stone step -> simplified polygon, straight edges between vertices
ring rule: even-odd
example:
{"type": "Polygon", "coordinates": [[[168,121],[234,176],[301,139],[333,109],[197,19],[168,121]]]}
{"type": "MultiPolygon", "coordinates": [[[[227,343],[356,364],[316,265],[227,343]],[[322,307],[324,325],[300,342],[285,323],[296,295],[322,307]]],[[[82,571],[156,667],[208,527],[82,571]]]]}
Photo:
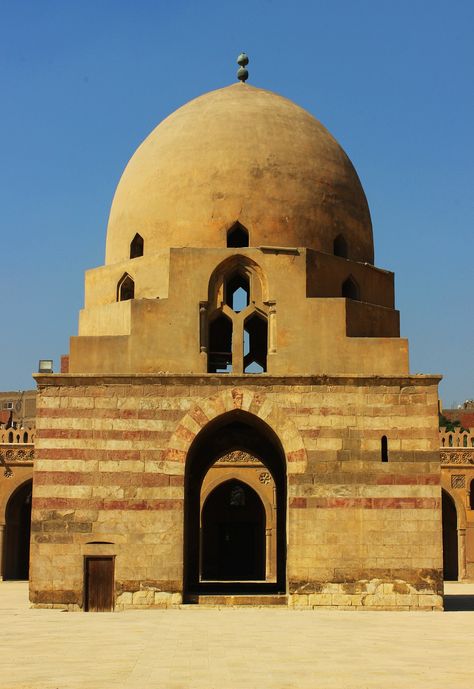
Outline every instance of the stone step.
{"type": "Polygon", "coordinates": [[[197,595],[194,602],[202,606],[248,606],[252,607],[283,606],[288,606],[288,596],[285,594],[277,594],[233,595],[210,594],[206,595],[197,595]]]}

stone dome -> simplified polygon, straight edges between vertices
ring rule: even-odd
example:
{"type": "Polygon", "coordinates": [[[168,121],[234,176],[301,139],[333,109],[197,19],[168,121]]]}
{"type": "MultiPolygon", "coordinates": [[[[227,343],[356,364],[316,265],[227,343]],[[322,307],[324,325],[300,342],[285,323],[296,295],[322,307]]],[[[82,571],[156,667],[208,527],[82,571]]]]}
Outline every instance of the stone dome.
{"type": "Polygon", "coordinates": [[[289,100],[271,92],[240,83],[232,85],[203,95],[184,105],[159,124],[139,147],[129,162],[118,185],[112,205],[107,232],[106,263],[110,264],[129,259],[130,243],[136,232],[144,238],[145,255],[173,247],[225,247],[227,231],[237,220],[249,231],[249,246],[261,245],[304,247],[332,253],[335,238],[342,233],[348,246],[348,258],[373,263],[373,245],[371,221],[367,201],[357,174],[348,157],[334,138],[312,115],[289,100]]]}

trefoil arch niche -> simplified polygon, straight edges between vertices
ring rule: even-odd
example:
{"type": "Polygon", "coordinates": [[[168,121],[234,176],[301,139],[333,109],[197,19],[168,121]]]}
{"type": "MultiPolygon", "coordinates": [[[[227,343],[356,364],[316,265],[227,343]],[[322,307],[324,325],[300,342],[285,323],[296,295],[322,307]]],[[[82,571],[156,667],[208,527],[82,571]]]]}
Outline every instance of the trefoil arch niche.
{"type": "Polygon", "coordinates": [[[207,355],[207,371],[214,373],[262,373],[267,371],[267,353],[276,353],[276,311],[275,302],[268,300],[268,286],[266,277],[260,266],[250,258],[237,254],[220,263],[214,270],[210,277],[208,289],[208,302],[200,302],[200,352],[207,355]],[[227,328],[225,341],[216,337],[216,323],[224,323],[227,318],[231,325],[227,328]],[[224,343],[227,348],[221,349],[224,343]]]}

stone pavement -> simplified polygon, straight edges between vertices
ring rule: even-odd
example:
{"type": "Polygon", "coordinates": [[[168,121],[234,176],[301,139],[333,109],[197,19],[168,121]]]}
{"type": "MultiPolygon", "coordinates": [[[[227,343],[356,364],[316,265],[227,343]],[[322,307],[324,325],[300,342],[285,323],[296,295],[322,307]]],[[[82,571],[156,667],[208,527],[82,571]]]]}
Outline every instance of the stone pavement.
{"type": "Polygon", "coordinates": [[[132,611],[120,613],[73,613],[28,607],[26,583],[0,582],[1,655],[0,666],[0,689],[330,689],[472,689],[474,682],[474,584],[447,584],[449,612],[370,612],[291,610],[285,608],[211,609],[193,606],[169,610],[132,611]]]}

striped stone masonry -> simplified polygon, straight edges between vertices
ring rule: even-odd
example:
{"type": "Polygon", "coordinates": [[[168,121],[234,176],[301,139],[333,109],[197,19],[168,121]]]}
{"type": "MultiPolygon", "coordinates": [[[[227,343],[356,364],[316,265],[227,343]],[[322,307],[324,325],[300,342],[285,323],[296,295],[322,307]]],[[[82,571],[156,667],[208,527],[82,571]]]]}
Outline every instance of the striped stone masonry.
{"type": "Polygon", "coordinates": [[[290,606],[308,606],[439,609],[442,605],[441,497],[437,413],[437,377],[417,376],[379,378],[358,376],[278,378],[270,376],[172,375],[140,376],[87,376],[39,375],[32,524],[31,599],[35,605],[81,608],[84,600],[83,557],[105,554],[115,556],[116,608],[178,605],[182,599],[184,482],[186,459],[194,439],[209,422],[237,408],[252,414],[269,426],[280,440],[286,459],[288,506],[287,592],[290,606]],[[387,461],[382,461],[382,436],[387,438],[387,461]]]}

